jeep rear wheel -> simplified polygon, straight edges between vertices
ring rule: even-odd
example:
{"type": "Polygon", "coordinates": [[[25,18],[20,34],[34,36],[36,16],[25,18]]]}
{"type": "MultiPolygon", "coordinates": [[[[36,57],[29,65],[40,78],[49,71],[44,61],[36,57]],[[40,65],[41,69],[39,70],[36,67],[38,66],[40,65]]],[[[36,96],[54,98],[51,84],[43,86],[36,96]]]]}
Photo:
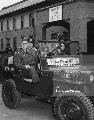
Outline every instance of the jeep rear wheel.
{"type": "Polygon", "coordinates": [[[94,120],[94,109],[92,104],[88,98],[82,93],[78,91],[64,91],[56,98],[53,109],[54,115],[56,119],[57,120],[94,120]]]}
{"type": "Polygon", "coordinates": [[[17,91],[15,82],[13,80],[9,79],[10,80],[6,80],[2,85],[2,99],[6,107],[7,107],[11,109],[16,108],[19,103],[20,103],[21,99],[21,94],[17,91]]]}

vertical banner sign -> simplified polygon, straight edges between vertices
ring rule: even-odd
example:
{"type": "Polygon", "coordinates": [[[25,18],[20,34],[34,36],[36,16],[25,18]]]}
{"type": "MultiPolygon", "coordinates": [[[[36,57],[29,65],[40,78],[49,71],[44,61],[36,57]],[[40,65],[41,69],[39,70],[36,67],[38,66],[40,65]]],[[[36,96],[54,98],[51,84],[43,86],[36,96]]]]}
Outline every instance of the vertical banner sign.
{"type": "Polygon", "coordinates": [[[62,20],[62,5],[58,6],[52,8],[49,8],[49,22],[58,21],[58,20],[62,20]]]}

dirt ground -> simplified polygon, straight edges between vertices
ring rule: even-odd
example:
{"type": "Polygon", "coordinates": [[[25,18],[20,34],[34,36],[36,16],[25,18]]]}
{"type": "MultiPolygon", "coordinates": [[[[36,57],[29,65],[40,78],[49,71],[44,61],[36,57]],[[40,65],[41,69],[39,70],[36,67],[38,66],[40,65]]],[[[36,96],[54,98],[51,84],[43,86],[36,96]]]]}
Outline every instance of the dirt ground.
{"type": "Polygon", "coordinates": [[[52,111],[52,106],[49,104],[42,102],[38,101],[34,99],[28,98],[27,100],[26,98],[22,99],[21,104],[17,107],[19,108],[14,109],[10,109],[6,108],[2,100],[1,95],[1,86],[0,89],[0,120],[56,120],[53,118],[52,111]]]}

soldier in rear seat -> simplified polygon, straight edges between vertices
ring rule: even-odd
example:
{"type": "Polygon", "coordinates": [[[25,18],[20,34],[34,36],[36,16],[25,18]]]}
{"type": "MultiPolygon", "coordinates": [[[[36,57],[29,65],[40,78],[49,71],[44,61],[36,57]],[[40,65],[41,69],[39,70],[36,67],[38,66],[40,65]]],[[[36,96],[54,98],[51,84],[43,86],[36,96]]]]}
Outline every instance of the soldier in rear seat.
{"type": "Polygon", "coordinates": [[[4,55],[2,59],[2,65],[7,66],[8,64],[8,58],[12,56],[13,56],[12,48],[10,47],[8,48],[7,48],[4,55]]]}

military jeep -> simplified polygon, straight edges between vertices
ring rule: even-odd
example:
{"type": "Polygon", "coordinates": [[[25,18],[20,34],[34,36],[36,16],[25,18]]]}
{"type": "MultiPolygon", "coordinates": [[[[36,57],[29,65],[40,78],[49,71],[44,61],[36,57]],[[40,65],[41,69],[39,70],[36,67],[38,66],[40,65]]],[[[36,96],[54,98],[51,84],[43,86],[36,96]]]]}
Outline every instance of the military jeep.
{"type": "MultiPolygon", "coordinates": [[[[50,50],[52,51],[47,51],[46,47],[43,48],[46,49],[46,50],[40,49],[40,55],[38,55],[39,60],[38,67],[38,72],[40,79],[40,81],[36,83],[33,83],[28,77],[26,78],[23,77],[23,72],[21,69],[17,69],[14,65],[13,62],[9,62],[8,66],[3,66],[3,72],[2,93],[2,99],[6,107],[10,108],[11,109],[15,108],[21,100],[21,97],[23,94],[29,96],[37,98],[44,99],[47,101],[50,101],[53,107],[52,109],[54,116],[56,120],[94,120],[94,110],[92,102],[89,98],[90,98],[93,92],[91,88],[92,85],[94,80],[94,72],[93,67],[88,66],[84,65],[83,59],[83,55],[80,53],[79,48],[79,42],[77,41],[71,42],[67,41],[63,44],[65,44],[65,49],[66,49],[62,55],[60,49],[61,47],[59,43],[58,45],[58,41],[43,41],[39,43],[39,46],[42,47],[53,42],[54,49],[50,50]]],[[[13,56],[12,58],[9,60],[12,60],[13,56]]]]}

